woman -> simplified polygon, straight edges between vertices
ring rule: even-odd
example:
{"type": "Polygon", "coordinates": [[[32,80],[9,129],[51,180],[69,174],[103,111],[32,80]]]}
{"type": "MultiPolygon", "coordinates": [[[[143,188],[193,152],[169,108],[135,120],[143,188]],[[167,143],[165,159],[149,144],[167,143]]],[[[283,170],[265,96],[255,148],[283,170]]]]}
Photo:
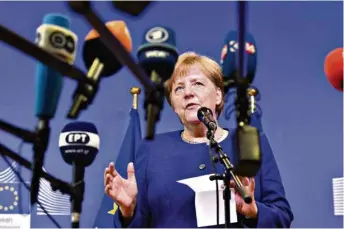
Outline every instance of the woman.
{"type": "MultiPolygon", "coordinates": [[[[207,130],[204,124],[197,118],[197,111],[202,106],[211,109],[216,119],[221,113],[224,106],[224,94],[222,74],[220,67],[215,61],[192,52],[187,52],[180,56],[170,80],[166,83],[167,100],[185,128],[181,130],[156,135],[155,141],[144,141],[136,154],[135,162],[128,165],[128,179],[123,179],[116,171],[112,162],[104,172],[105,191],[119,206],[119,210],[115,215],[115,227],[156,227],[161,228],[165,227],[178,228],[197,227],[197,222],[195,208],[195,196],[194,191],[185,185],[177,182],[179,180],[214,173],[208,150],[206,134],[207,130]]],[[[247,186],[247,190],[254,200],[247,205],[237,193],[235,197],[239,223],[232,227],[290,227],[293,216],[288,202],[285,197],[284,189],[274,157],[265,135],[261,134],[260,138],[262,150],[262,165],[260,170],[254,178],[242,178],[243,185],[247,186]]],[[[218,127],[215,133],[215,139],[231,159],[234,157],[234,147],[231,140],[235,131],[218,127]]],[[[223,171],[223,166],[217,162],[216,167],[218,172],[223,171]]]]}

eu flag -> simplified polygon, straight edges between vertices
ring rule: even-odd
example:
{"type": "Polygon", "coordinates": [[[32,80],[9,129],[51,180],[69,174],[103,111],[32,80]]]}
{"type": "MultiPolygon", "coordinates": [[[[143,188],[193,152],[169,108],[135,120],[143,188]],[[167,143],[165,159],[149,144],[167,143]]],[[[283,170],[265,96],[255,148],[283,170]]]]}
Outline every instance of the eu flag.
{"type": "Polygon", "coordinates": [[[25,188],[25,184],[20,182],[7,182],[5,183],[0,183],[0,228],[31,228],[30,208],[29,191],[25,188]]]}
{"type": "MultiPolygon", "coordinates": [[[[115,163],[115,167],[118,172],[122,177],[127,178],[127,166],[129,162],[134,162],[135,158],[135,153],[139,145],[139,144],[142,139],[140,123],[139,115],[137,109],[132,108],[130,112],[130,122],[120,149],[117,159],[115,163]]],[[[113,216],[118,208],[111,198],[104,194],[102,199],[101,204],[96,217],[95,222],[93,227],[100,228],[113,228],[113,216]]]]}
{"type": "Polygon", "coordinates": [[[262,122],[261,118],[261,114],[258,113],[260,112],[254,112],[251,116],[250,125],[257,128],[259,132],[262,132],[263,130],[262,122]]]}

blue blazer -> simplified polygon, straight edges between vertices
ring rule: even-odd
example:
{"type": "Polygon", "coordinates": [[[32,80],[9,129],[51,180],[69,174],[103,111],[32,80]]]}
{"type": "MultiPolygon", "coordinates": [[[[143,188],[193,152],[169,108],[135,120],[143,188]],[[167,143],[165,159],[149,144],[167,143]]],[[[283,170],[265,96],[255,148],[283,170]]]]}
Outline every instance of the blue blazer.
{"type": "MultiPolygon", "coordinates": [[[[197,226],[195,207],[195,194],[193,190],[184,184],[176,183],[179,180],[214,173],[214,169],[210,159],[208,147],[206,143],[194,144],[185,143],[181,138],[181,130],[156,135],[154,142],[143,141],[137,152],[134,164],[138,190],[137,203],[133,219],[127,226],[123,223],[120,211],[117,211],[114,217],[114,226],[118,228],[128,227],[135,228],[145,227],[162,228],[168,227],[173,228],[196,228],[197,226]]],[[[261,132],[260,137],[262,153],[262,165],[260,170],[255,177],[255,192],[254,194],[258,209],[258,217],[255,219],[248,219],[238,213],[238,223],[231,227],[285,228],[290,226],[293,219],[293,215],[289,204],[286,198],[284,189],[276,162],[270,146],[265,135],[261,132]]],[[[235,146],[232,141],[234,130],[231,129],[226,139],[219,143],[231,160],[235,159],[235,146]]],[[[216,164],[218,172],[224,171],[223,166],[219,163],[216,164]]]]}

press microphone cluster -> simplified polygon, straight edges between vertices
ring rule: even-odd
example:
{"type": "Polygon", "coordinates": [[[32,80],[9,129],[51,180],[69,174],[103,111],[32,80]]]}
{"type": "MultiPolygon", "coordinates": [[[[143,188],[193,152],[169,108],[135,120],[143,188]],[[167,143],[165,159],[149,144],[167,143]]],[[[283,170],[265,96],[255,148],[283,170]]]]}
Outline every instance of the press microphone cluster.
{"type": "Polygon", "coordinates": [[[144,107],[146,112],[145,117],[147,122],[146,131],[146,139],[154,139],[156,121],[157,122],[160,118],[160,112],[163,108],[164,98],[164,82],[171,77],[178,58],[178,52],[176,48],[176,40],[174,31],[170,28],[163,26],[155,26],[147,29],[143,39],[142,45],[138,49],[137,57],[140,65],[150,77],[150,79],[155,86],[155,90],[145,90],[145,96],[144,107]]]}
{"type": "MultiPolygon", "coordinates": [[[[81,111],[85,109],[92,104],[95,96],[98,91],[101,78],[112,76],[118,72],[123,66],[117,59],[112,58],[112,54],[102,42],[97,31],[93,29],[86,36],[83,48],[83,60],[85,65],[88,70],[87,74],[87,78],[93,82],[93,85],[87,83],[79,82],[77,88],[73,95],[73,103],[68,113],[67,117],[71,119],[77,119],[79,116],[81,111]]],[[[132,43],[130,34],[125,22],[123,21],[108,21],[106,26],[111,32],[121,43],[125,48],[127,52],[131,52],[132,48],[132,43]]]]}
{"type": "MultiPolygon", "coordinates": [[[[40,184],[40,179],[43,173],[42,168],[44,161],[44,155],[49,143],[50,131],[49,121],[55,116],[62,87],[63,75],[52,68],[39,61],[36,66],[35,87],[35,115],[38,120],[35,131],[26,130],[0,120],[0,128],[20,138],[25,142],[32,143],[34,153],[32,167],[32,173],[30,199],[32,205],[36,203],[40,184]]],[[[40,50],[44,50],[59,60],[71,64],[74,62],[77,39],[77,36],[69,30],[70,24],[69,19],[63,15],[57,14],[48,14],[44,16],[42,25],[36,30],[36,47],[40,50]]]]}
{"type": "MultiPolygon", "coordinates": [[[[79,206],[80,195],[76,195],[76,191],[80,194],[79,185],[76,189],[68,183],[56,178],[42,170],[44,159],[44,155],[49,143],[50,128],[49,125],[50,120],[55,116],[63,83],[63,76],[65,75],[80,82],[87,82],[86,78],[80,70],[72,66],[75,58],[77,40],[77,36],[73,32],[69,30],[70,26],[69,20],[66,16],[58,14],[48,14],[44,16],[42,25],[37,28],[35,44],[21,37],[17,34],[0,25],[0,39],[23,52],[35,58],[39,61],[36,66],[35,87],[35,114],[38,119],[36,130],[32,131],[21,128],[0,120],[0,129],[4,130],[20,138],[25,142],[32,143],[34,152],[33,162],[32,163],[23,158],[5,146],[0,144],[0,153],[5,156],[9,157],[32,171],[31,189],[30,198],[32,206],[37,202],[37,197],[40,185],[40,178],[42,177],[49,181],[54,191],[59,189],[62,193],[69,194],[73,200],[76,200],[74,206],[79,206]]],[[[77,178],[83,175],[81,169],[76,169],[77,178]]],[[[87,83],[92,85],[92,81],[87,83]]],[[[84,164],[80,166],[88,166],[84,164]]],[[[75,163],[79,166],[81,164],[75,163]]],[[[80,209],[76,207],[73,209],[80,209]]]]}
{"type": "Polygon", "coordinates": [[[124,47],[116,36],[113,36],[112,32],[109,29],[101,19],[93,8],[90,1],[67,1],[70,9],[84,17],[88,22],[100,35],[100,39],[111,55],[111,59],[119,62],[123,65],[126,65],[128,68],[147,90],[154,90],[154,85],[149,79],[144,70],[134,60],[128,52],[124,47]]]}
{"type": "Polygon", "coordinates": [[[111,59],[117,61],[123,65],[126,65],[128,68],[141,83],[144,86],[146,97],[144,105],[146,109],[146,116],[147,128],[146,139],[154,139],[155,124],[159,119],[161,108],[162,110],[164,92],[163,81],[171,75],[178,56],[178,54],[174,47],[175,43],[175,37],[173,31],[167,28],[162,27],[164,30],[155,31],[155,28],[148,30],[144,39],[144,45],[140,48],[138,53],[139,63],[136,63],[117,37],[113,35],[111,31],[106,26],[93,8],[91,2],[87,1],[68,1],[70,9],[84,17],[87,21],[99,34],[99,38],[111,55],[111,59]],[[144,66],[150,66],[147,68],[144,66]],[[165,68],[162,67],[163,64],[165,68]]]}
{"type": "Polygon", "coordinates": [[[100,145],[100,140],[97,129],[94,124],[87,122],[73,122],[66,125],[63,129],[59,137],[59,146],[61,154],[64,160],[67,164],[72,165],[73,171],[73,183],[75,195],[72,199],[72,210],[71,208],[72,216],[71,220],[72,222],[72,228],[79,228],[80,216],[82,209],[82,204],[84,196],[85,188],[84,176],[85,172],[85,168],[91,165],[95,159],[99,149],[100,145]]]}

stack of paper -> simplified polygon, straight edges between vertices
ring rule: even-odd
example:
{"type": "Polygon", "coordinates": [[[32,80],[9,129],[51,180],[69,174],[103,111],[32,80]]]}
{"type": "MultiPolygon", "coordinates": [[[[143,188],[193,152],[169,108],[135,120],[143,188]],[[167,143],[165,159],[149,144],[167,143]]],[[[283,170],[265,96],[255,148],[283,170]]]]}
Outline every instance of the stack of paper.
{"type": "MultiPolygon", "coordinates": [[[[199,227],[212,226],[216,225],[217,214],[216,197],[216,185],[215,181],[211,181],[209,178],[212,174],[207,175],[176,181],[186,185],[192,189],[195,193],[195,205],[197,220],[197,226],[199,227]]],[[[231,189],[230,214],[230,223],[237,223],[237,217],[235,197],[234,191],[235,190],[231,189]]],[[[224,224],[225,222],[224,202],[222,193],[223,191],[220,186],[221,182],[219,182],[219,224],[224,224]]]]}
{"type": "Polygon", "coordinates": [[[344,215],[344,178],[342,177],[338,178],[334,178],[332,179],[333,191],[333,197],[334,211],[334,215],[344,215]]]}

